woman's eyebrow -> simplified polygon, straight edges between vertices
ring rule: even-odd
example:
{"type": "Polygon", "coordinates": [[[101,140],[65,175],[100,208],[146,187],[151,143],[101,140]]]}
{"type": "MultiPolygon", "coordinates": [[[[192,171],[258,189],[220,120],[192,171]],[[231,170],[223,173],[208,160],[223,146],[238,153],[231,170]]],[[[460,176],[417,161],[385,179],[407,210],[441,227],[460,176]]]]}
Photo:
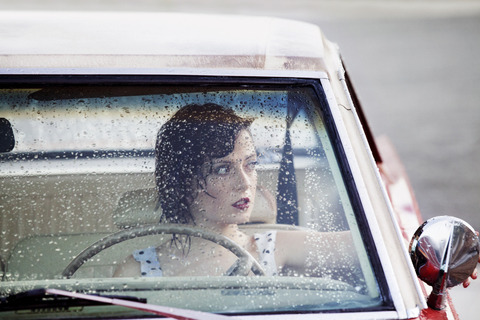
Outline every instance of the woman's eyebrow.
{"type": "Polygon", "coordinates": [[[218,160],[214,160],[212,164],[223,163],[231,163],[234,161],[220,159],[218,160]]]}
{"type": "MultiPolygon", "coordinates": [[[[212,165],[219,163],[225,163],[230,164],[237,161],[235,160],[217,159],[213,161],[212,160],[212,165]]],[[[252,153],[244,158],[246,160],[248,160],[252,158],[256,157],[256,153],[252,153]]]]}

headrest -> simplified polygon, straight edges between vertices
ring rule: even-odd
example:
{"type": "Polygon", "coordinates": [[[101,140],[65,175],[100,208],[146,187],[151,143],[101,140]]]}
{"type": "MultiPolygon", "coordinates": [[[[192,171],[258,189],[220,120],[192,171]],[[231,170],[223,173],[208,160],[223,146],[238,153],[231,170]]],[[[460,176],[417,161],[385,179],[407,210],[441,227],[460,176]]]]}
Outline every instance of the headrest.
{"type": "Polygon", "coordinates": [[[124,193],[118,202],[116,209],[114,210],[113,217],[114,223],[118,228],[122,229],[151,224],[157,224],[159,223],[162,212],[161,208],[154,212],[158,199],[156,188],[148,188],[146,189],[138,189],[124,193]]]}
{"type": "MultiPolygon", "coordinates": [[[[140,226],[159,223],[162,212],[161,208],[154,212],[158,199],[156,188],[148,188],[146,189],[139,189],[127,192],[122,195],[113,214],[114,223],[118,228],[123,229],[140,226]]],[[[255,205],[249,223],[275,223],[276,219],[276,201],[272,194],[265,188],[258,185],[255,200],[255,205]]]]}

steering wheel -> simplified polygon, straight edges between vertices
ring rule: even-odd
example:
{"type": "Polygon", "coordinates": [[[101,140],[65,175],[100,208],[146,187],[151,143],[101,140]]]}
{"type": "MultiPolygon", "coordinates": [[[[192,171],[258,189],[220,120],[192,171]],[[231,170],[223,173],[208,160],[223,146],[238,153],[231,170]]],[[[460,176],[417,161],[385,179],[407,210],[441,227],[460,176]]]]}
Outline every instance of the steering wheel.
{"type": "Polygon", "coordinates": [[[228,270],[225,275],[232,276],[247,276],[251,269],[255,275],[259,275],[266,276],[265,272],[258,262],[251,254],[235,242],[227,237],[200,229],[173,224],[160,224],[156,225],[134,228],[117,232],[109,235],[97,241],[86,248],[72,260],[62,273],[63,278],[70,278],[86,261],[102,251],[118,243],[135,238],[160,234],[179,234],[197,237],[211,241],[229,250],[239,258],[228,270]]]}

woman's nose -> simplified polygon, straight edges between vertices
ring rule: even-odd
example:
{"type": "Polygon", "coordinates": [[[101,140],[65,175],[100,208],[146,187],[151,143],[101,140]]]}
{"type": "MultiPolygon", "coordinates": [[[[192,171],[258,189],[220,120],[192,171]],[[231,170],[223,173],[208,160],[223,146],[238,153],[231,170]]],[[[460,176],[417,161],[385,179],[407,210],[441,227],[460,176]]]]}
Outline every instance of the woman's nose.
{"type": "Polygon", "coordinates": [[[236,188],[241,191],[248,189],[251,183],[251,178],[246,171],[242,168],[238,168],[235,172],[236,178],[236,188]]]}

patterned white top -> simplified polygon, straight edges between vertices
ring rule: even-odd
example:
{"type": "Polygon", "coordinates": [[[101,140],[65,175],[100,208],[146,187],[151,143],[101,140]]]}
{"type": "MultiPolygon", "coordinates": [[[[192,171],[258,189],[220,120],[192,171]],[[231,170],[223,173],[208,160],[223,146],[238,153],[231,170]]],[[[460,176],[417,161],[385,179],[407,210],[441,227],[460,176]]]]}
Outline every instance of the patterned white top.
{"type": "Polygon", "coordinates": [[[133,256],[135,260],[140,262],[141,270],[141,277],[161,277],[163,274],[154,245],[149,247],[144,249],[134,251],[133,256]]]}
{"type": "Polygon", "coordinates": [[[277,231],[268,231],[263,233],[254,235],[260,258],[260,263],[263,268],[268,276],[275,276],[278,274],[277,267],[275,259],[275,253],[276,235],[277,231]]]}

